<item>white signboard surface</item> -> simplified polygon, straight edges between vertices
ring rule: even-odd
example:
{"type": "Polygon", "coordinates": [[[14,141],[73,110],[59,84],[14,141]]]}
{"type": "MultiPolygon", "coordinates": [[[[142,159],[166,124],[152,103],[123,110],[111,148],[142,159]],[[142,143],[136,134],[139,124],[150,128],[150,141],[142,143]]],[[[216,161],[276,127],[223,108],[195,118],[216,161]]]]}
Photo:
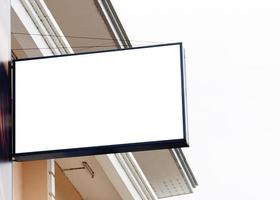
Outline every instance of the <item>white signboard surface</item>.
{"type": "Polygon", "coordinates": [[[95,53],[16,61],[15,66],[14,90],[15,96],[15,120],[14,124],[15,140],[15,154],[71,149],[80,148],[116,145],[174,140],[183,140],[185,136],[183,96],[182,73],[182,53],[181,44],[173,44],[143,48],[137,48],[128,50],[112,51],[95,53]]]}

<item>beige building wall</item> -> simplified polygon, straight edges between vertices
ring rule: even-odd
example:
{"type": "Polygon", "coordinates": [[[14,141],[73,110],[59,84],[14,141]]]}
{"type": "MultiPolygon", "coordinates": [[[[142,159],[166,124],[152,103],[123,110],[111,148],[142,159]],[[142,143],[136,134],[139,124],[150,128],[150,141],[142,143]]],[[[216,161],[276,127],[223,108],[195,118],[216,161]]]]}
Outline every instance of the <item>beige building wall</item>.
{"type": "Polygon", "coordinates": [[[13,200],[22,200],[23,198],[23,189],[22,172],[22,163],[18,162],[14,162],[13,165],[13,200]]]}
{"type": "MultiPolygon", "coordinates": [[[[17,162],[13,162],[13,200],[48,200],[48,176],[47,161],[42,161],[17,162]]],[[[81,196],[69,180],[65,175],[60,167],[56,164],[55,168],[56,178],[55,186],[56,194],[56,200],[82,200],[81,196]]]]}
{"type": "Polygon", "coordinates": [[[23,200],[48,200],[48,176],[47,161],[45,160],[43,161],[36,161],[26,162],[22,163],[23,167],[22,175],[23,181],[23,200]]]}
{"type": "Polygon", "coordinates": [[[48,200],[48,180],[47,161],[28,161],[30,162],[25,162],[19,163],[15,162],[13,165],[13,196],[14,196],[13,200],[48,200]]]}
{"type": "Polygon", "coordinates": [[[57,163],[55,166],[55,181],[56,179],[55,187],[56,195],[56,200],[82,200],[81,196],[77,190],[75,188],[70,181],[65,175],[60,167],[59,167],[57,163]]]}

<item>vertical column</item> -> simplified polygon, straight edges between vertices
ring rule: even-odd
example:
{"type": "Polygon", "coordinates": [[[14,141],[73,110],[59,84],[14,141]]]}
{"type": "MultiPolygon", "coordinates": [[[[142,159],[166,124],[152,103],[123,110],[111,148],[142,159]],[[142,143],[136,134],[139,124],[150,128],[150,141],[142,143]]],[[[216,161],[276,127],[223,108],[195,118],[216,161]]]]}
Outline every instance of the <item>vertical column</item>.
{"type": "Polygon", "coordinates": [[[11,35],[10,18],[10,0],[0,0],[0,62],[0,200],[12,200],[12,164],[9,159],[10,155],[10,151],[11,123],[10,106],[9,89],[8,66],[11,56],[11,40],[10,33],[11,35]]]}
{"type": "Polygon", "coordinates": [[[53,159],[47,161],[48,163],[48,193],[49,197],[48,195],[48,200],[53,200],[57,199],[55,197],[55,160],[53,159]]]}

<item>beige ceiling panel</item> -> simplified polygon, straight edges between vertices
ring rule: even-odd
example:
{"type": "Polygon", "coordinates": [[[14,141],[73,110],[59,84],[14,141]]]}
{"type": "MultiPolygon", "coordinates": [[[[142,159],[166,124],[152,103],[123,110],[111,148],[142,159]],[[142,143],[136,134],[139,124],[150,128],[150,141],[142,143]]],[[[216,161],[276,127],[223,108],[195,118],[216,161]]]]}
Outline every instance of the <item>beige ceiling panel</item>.
{"type": "Polygon", "coordinates": [[[78,157],[61,159],[57,159],[56,161],[77,190],[81,195],[84,200],[122,200],[118,192],[117,192],[98,162],[95,157],[91,156],[85,157],[78,157]],[[84,168],[83,162],[87,163],[94,173],[93,178],[88,169],[84,168]]]}
{"type": "Polygon", "coordinates": [[[96,1],[92,0],[84,0],[80,1],[74,0],[61,0],[57,1],[49,0],[45,0],[45,2],[71,46],[75,52],[84,52],[102,50],[113,49],[118,48],[113,38],[112,33],[109,27],[106,23],[99,11],[97,5],[96,1]]]}

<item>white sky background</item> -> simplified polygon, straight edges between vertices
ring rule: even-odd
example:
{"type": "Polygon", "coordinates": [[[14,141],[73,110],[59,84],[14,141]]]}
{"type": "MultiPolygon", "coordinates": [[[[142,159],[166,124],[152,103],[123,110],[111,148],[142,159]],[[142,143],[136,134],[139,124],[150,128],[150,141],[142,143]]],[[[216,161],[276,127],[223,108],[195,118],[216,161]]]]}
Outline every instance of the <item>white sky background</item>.
{"type": "Polygon", "coordinates": [[[220,200],[279,200],[280,174],[280,64],[280,2],[269,0],[178,0],[112,0],[127,32],[131,40],[157,41],[162,42],[183,41],[187,52],[187,62],[189,126],[191,148],[184,150],[199,183],[193,194],[171,199],[220,200]]]}

